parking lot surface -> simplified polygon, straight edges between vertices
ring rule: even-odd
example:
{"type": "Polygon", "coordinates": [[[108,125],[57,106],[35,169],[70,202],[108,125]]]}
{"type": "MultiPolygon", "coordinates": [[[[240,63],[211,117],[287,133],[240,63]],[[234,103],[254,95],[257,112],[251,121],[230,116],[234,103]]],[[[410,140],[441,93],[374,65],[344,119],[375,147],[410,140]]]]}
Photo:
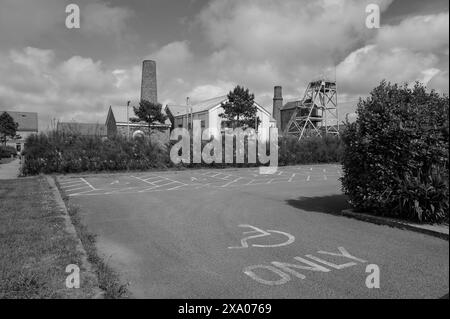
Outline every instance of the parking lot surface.
{"type": "Polygon", "coordinates": [[[98,248],[101,254],[129,285],[130,292],[137,298],[439,298],[449,292],[449,250],[448,241],[413,232],[368,223],[335,215],[349,206],[340,186],[341,167],[337,165],[281,166],[274,175],[260,175],[258,168],[210,169],[156,172],[59,176],[57,181],[71,203],[80,207],[80,213],[89,230],[98,235],[98,248]],[[373,286],[378,273],[379,288],[373,286]]]}

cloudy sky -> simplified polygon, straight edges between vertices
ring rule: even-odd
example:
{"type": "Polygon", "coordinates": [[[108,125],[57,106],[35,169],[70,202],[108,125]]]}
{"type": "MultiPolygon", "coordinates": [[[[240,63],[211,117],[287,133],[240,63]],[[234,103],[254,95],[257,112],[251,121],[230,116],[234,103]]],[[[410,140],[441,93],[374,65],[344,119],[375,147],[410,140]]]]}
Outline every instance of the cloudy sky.
{"type": "Polygon", "coordinates": [[[157,63],[159,100],[162,104],[173,103],[183,104],[187,96],[196,101],[225,94],[237,84],[247,86],[267,109],[271,109],[274,85],[282,85],[285,100],[302,96],[308,81],[322,76],[337,77],[341,114],[354,111],[354,105],[359,96],[365,96],[383,79],[398,83],[421,81],[429,88],[449,94],[449,0],[424,1],[420,0],[136,0],[0,0],[0,109],[39,112],[40,130],[48,129],[52,119],[66,121],[105,122],[108,105],[125,105],[127,100],[137,103],[140,93],[141,63],[143,59],[154,59],[157,63]],[[381,9],[381,29],[369,29],[365,27],[366,14],[365,9],[368,3],[378,3],[381,9]],[[67,29],[65,8],[71,2],[80,6],[81,29],[67,29]]]}

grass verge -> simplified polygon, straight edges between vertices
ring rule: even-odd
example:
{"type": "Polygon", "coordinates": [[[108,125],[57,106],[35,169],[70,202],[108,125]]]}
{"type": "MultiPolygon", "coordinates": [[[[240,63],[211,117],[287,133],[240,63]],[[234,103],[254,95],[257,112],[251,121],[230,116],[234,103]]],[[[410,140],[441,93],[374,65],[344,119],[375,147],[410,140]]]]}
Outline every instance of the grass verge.
{"type": "Polygon", "coordinates": [[[77,239],[66,231],[64,218],[54,198],[52,191],[44,177],[39,176],[31,178],[0,181],[0,298],[17,299],[42,298],[93,298],[98,291],[98,283],[95,277],[80,266],[80,289],[68,289],[65,283],[68,275],[65,271],[69,264],[82,265],[81,253],[76,249],[77,239]]]}
{"type": "Polygon", "coordinates": [[[96,235],[90,232],[87,226],[83,223],[77,206],[70,204],[68,197],[63,195],[63,199],[65,202],[72,222],[87,254],[88,261],[91,263],[98,278],[99,287],[104,291],[104,298],[109,299],[127,298],[131,296],[127,288],[127,284],[122,283],[118,275],[98,254],[96,246],[96,235]]]}

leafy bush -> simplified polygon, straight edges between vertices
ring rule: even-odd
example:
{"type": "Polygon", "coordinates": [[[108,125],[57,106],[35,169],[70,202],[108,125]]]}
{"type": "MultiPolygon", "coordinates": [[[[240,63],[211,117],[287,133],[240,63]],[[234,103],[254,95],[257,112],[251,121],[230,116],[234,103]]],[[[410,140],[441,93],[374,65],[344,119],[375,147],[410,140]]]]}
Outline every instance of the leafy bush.
{"type": "Polygon", "coordinates": [[[424,222],[437,222],[448,220],[449,196],[448,176],[449,168],[449,124],[448,120],[449,106],[448,97],[442,97],[433,91],[428,93],[423,85],[417,83],[412,89],[407,86],[393,85],[384,81],[371,92],[371,96],[365,100],[360,100],[357,108],[358,118],[355,123],[349,124],[342,137],[344,145],[342,186],[355,208],[377,214],[424,222]]]}
{"type": "Polygon", "coordinates": [[[279,165],[292,165],[316,163],[333,163],[340,162],[342,155],[343,147],[340,136],[329,135],[322,137],[311,137],[305,138],[299,141],[297,137],[291,136],[287,136],[279,138],[279,165]]]}
{"type": "MultiPolygon", "coordinates": [[[[322,137],[311,137],[305,138],[300,141],[294,136],[287,136],[279,137],[278,142],[279,147],[278,154],[278,166],[295,165],[317,163],[337,163],[341,161],[343,147],[340,136],[329,135],[322,137]]],[[[193,163],[193,144],[191,139],[191,164],[179,164],[178,166],[191,168],[208,167],[222,168],[229,167],[253,167],[263,165],[257,159],[257,163],[248,163],[248,140],[245,138],[245,148],[244,163],[236,164],[236,138],[234,138],[233,159],[233,164],[226,164],[224,151],[222,153],[222,163],[214,163],[210,164],[200,163],[193,163]]],[[[222,150],[225,149],[225,139],[222,135],[222,150]]],[[[202,150],[205,145],[210,141],[202,141],[202,150]]],[[[171,141],[170,146],[174,145],[177,141],[171,141]]],[[[269,154],[269,147],[267,146],[267,151],[269,154]]]]}
{"type": "Polygon", "coordinates": [[[0,158],[8,158],[12,156],[16,156],[17,154],[17,152],[15,148],[11,146],[0,146],[0,158]]]}
{"type": "MultiPolygon", "coordinates": [[[[51,132],[28,136],[24,150],[25,163],[23,167],[23,175],[30,175],[45,173],[72,173],[90,171],[143,170],[154,168],[178,167],[191,168],[207,167],[212,168],[239,167],[251,167],[260,165],[260,163],[248,163],[247,140],[245,142],[245,163],[236,164],[236,147],[234,147],[234,164],[225,164],[225,155],[223,151],[222,163],[193,163],[192,140],[191,138],[191,163],[187,164],[181,163],[175,166],[170,159],[170,149],[177,141],[171,141],[167,146],[162,147],[148,137],[129,140],[121,136],[116,136],[112,138],[91,137],[75,135],[69,135],[56,132],[51,132]]],[[[339,137],[328,136],[323,138],[310,138],[299,141],[294,137],[279,137],[279,166],[288,165],[337,162],[341,159],[342,147],[339,137]]],[[[209,142],[202,140],[202,149],[209,142]]],[[[225,138],[222,142],[222,149],[224,149],[225,138]]]]}
{"type": "Polygon", "coordinates": [[[149,138],[141,138],[130,140],[120,136],[116,136],[112,138],[104,138],[93,136],[68,135],[55,132],[51,132],[46,134],[32,135],[27,138],[24,149],[25,163],[23,169],[24,175],[30,175],[42,173],[70,173],[88,171],[142,170],[146,170],[152,168],[165,168],[169,162],[167,151],[152,143],[149,138]]]}

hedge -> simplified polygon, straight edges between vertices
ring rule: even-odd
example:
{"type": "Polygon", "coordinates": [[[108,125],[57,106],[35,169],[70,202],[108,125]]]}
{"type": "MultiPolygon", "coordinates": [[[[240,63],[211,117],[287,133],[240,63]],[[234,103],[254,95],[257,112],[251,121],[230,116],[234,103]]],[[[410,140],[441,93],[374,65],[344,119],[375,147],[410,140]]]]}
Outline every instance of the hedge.
{"type": "Polygon", "coordinates": [[[127,139],[119,135],[112,138],[103,138],[95,136],[85,136],[61,134],[57,132],[52,132],[29,136],[26,141],[23,154],[25,158],[25,162],[23,168],[23,175],[32,175],[42,173],[72,173],[88,171],[96,172],[103,171],[132,170],[145,170],[153,168],[164,168],[169,164],[169,160],[167,151],[154,143],[149,138],[127,139]]]}
{"type": "Polygon", "coordinates": [[[449,171],[449,96],[441,96],[433,91],[428,92],[424,86],[417,82],[413,88],[383,82],[371,92],[370,97],[359,102],[357,108],[358,119],[355,123],[349,124],[342,137],[344,145],[342,186],[356,210],[421,222],[437,222],[448,221],[449,197],[449,185],[448,181],[449,171]]]}
{"type": "MultiPolygon", "coordinates": [[[[247,151],[245,157],[245,163],[237,164],[214,163],[210,164],[202,163],[192,163],[192,148],[191,152],[191,163],[182,163],[175,166],[170,159],[170,149],[177,141],[172,141],[163,147],[147,138],[129,140],[120,136],[105,138],[63,134],[56,132],[50,132],[29,136],[26,141],[23,154],[25,158],[23,170],[23,175],[32,175],[42,173],[72,173],[90,171],[94,172],[105,171],[145,170],[153,168],[163,169],[168,167],[189,168],[207,167],[212,168],[237,167],[249,167],[261,165],[258,163],[247,163],[247,151]]],[[[328,136],[323,138],[318,137],[305,139],[299,142],[296,137],[279,137],[279,166],[301,164],[339,162],[342,154],[342,144],[339,137],[328,136]]],[[[203,145],[209,142],[203,141],[203,145]]]]}
{"type": "Polygon", "coordinates": [[[11,146],[0,146],[0,158],[9,158],[12,156],[16,156],[17,154],[17,152],[15,148],[11,146]]]}

